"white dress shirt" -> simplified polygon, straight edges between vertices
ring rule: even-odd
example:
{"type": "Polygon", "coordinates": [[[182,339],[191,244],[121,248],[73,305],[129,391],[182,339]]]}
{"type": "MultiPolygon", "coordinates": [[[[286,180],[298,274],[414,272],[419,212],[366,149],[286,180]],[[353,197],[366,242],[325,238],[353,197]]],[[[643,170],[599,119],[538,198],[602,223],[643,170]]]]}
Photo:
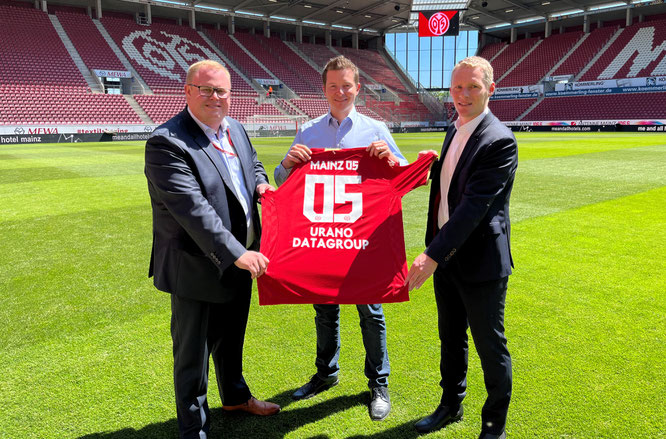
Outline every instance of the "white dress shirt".
{"type": "Polygon", "coordinates": [[[438,227],[442,228],[445,223],[449,220],[448,197],[448,193],[452,177],[455,171],[457,164],[466,144],[473,133],[483,119],[489,112],[488,106],[480,115],[466,123],[462,125],[459,117],[455,123],[456,132],[447,151],[441,170],[440,179],[440,189],[441,199],[438,211],[438,227]]]}

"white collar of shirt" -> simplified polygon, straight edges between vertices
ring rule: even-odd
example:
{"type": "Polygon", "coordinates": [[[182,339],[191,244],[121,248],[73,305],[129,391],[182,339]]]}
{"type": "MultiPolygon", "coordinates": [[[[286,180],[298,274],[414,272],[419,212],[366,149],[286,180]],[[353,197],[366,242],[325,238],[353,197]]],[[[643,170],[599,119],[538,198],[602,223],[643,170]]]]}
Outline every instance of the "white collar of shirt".
{"type": "Polygon", "coordinates": [[[339,127],[348,119],[352,122],[352,124],[356,121],[357,111],[355,110],[355,106],[353,106],[352,109],[348,115],[342,122],[338,122],[336,118],[333,117],[330,111],[330,109],[327,115],[328,123],[329,125],[333,124],[336,128],[339,127]]]}
{"type": "Polygon", "coordinates": [[[457,131],[464,135],[470,135],[476,129],[483,119],[489,112],[489,108],[486,106],[483,112],[476,117],[465,124],[461,124],[460,117],[455,122],[455,127],[457,131]]]}
{"type": "Polygon", "coordinates": [[[219,134],[221,129],[222,133],[227,131],[229,124],[226,118],[226,116],[222,121],[221,125],[217,131],[209,126],[205,124],[195,117],[189,108],[187,108],[189,114],[210,140],[217,140],[218,137],[220,141],[224,135],[223,133],[221,137],[219,134]]]}

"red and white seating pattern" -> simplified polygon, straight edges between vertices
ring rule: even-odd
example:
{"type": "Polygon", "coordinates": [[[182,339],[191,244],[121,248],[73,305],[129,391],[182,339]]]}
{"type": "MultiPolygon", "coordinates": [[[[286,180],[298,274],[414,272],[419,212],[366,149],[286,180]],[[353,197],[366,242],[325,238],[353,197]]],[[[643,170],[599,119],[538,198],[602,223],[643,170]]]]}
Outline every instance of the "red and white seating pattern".
{"type": "Polygon", "coordinates": [[[478,55],[488,60],[491,60],[503,47],[508,44],[504,42],[499,42],[497,43],[486,44],[478,54],[478,55]]]}
{"type": "Polygon", "coordinates": [[[65,30],[69,38],[84,62],[89,69],[99,69],[124,71],[126,69],[104,39],[90,17],[86,14],[84,10],[80,8],[79,12],[56,11],[56,16],[65,30]]]}
{"type": "Polygon", "coordinates": [[[666,75],[666,20],[639,23],[625,28],[619,36],[592,67],[582,76],[581,81],[595,80],[666,75]]]}
{"type": "Polygon", "coordinates": [[[186,72],[189,65],[199,60],[207,58],[222,61],[207,44],[194,30],[186,26],[181,26],[155,21],[149,26],[137,25],[130,16],[116,13],[106,13],[102,19],[102,23],[115,42],[121,49],[134,68],[155,93],[169,93],[178,94],[182,93],[186,72]]]}
{"type": "Polygon", "coordinates": [[[553,76],[564,75],[577,75],[603,47],[617,30],[617,26],[610,26],[596,29],[590,33],[583,43],[553,72],[553,76]]]}
{"type": "Polygon", "coordinates": [[[329,60],[337,56],[337,54],[324,45],[304,43],[300,44],[296,44],[296,47],[304,54],[314,62],[322,70],[329,60]]]}
{"type": "Polygon", "coordinates": [[[523,56],[538,42],[538,38],[530,38],[519,40],[511,44],[494,59],[491,64],[492,64],[494,71],[494,76],[496,80],[500,78],[512,67],[517,63],[519,59],[523,56]]]}
{"type": "Polygon", "coordinates": [[[142,124],[143,122],[122,95],[90,94],[80,87],[44,85],[0,85],[0,105],[3,115],[0,119],[0,124],[8,125],[31,124],[92,124],[109,123],[142,124]]]}
{"type": "MultiPolygon", "coordinates": [[[[297,94],[318,94],[322,88],[318,88],[308,80],[314,71],[308,64],[300,60],[307,68],[302,67],[303,71],[295,71],[283,61],[276,57],[274,53],[266,47],[265,37],[248,33],[239,31],[234,34],[237,40],[265,65],[264,66],[280,79],[283,83],[297,94]]],[[[280,42],[287,49],[289,48],[280,42]]]]}
{"type": "MultiPolygon", "coordinates": [[[[258,64],[246,53],[230,38],[225,30],[220,30],[208,28],[204,28],[204,32],[225,56],[246,76],[251,79],[271,79],[270,74],[258,64]]],[[[237,96],[241,92],[245,95],[257,95],[253,88],[237,75],[232,75],[232,88],[237,96]]]]}
{"type": "Polygon", "coordinates": [[[658,93],[640,93],[568,97],[546,98],[521,120],[527,121],[558,120],[586,120],[609,119],[613,120],[632,119],[666,119],[666,92],[658,93]]]}
{"type": "MultiPolygon", "coordinates": [[[[533,51],[503,79],[497,84],[501,87],[506,87],[537,84],[570,49],[583,36],[583,32],[569,32],[562,34],[556,34],[544,39],[540,45],[533,51]]],[[[496,80],[500,78],[496,75],[496,80]]]]}
{"type": "Polygon", "coordinates": [[[492,113],[502,121],[514,121],[532,105],[535,103],[536,99],[510,99],[506,100],[489,100],[489,107],[492,113]]]}
{"type": "Polygon", "coordinates": [[[2,58],[0,65],[0,84],[68,85],[81,87],[82,91],[87,89],[87,84],[66,49],[46,13],[35,9],[20,7],[0,5],[0,51],[2,58]]]}

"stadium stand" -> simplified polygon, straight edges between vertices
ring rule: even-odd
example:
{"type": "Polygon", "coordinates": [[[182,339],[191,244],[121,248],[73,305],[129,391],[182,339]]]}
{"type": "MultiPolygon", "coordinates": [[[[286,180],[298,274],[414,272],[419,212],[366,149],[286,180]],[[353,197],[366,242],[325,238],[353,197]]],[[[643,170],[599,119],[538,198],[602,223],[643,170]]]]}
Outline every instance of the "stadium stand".
{"type": "Polygon", "coordinates": [[[278,59],[281,63],[289,68],[292,72],[296,73],[301,80],[306,82],[311,91],[305,93],[299,93],[302,98],[313,97],[320,97],[322,93],[321,83],[321,74],[305,61],[295,52],[282,41],[276,37],[267,38],[262,35],[255,35],[259,42],[264,45],[273,56],[278,59]]]}
{"type": "Polygon", "coordinates": [[[623,119],[666,119],[666,92],[658,93],[633,93],[585,96],[558,97],[545,99],[524,117],[524,121],[575,120],[623,119]]]}
{"type": "MultiPolygon", "coordinates": [[[[301,97],[320,96],[321,89],[308,81],[308,78],[312,78],[316,72],[309,65],[299,58],[299,60],[304,66],[298,66],[304,71],[295,71],[282,60],[275,56],[267,46],[265,40],[268,40],[264,36],[254,35],[248,32],[237,31],[234,36],[237,40],[255,56],[261,59],[266,68],[272,72],[288,87],[301,97]]],[[[281,41],[280,44],[285,45],[281,41]]]]}
{"type": "Polygon", "coordinates": [[[25,85],[2,85],[0,87],[0,106],[3,110],[3,116],[0,120],[0,124],[8,125],[19,124],[86,124],[119,123],[142,124],[141,120],[122,95],[89,94],[82,87],[25,85]]]}
{"type": "Polygon", "coordinates": [[[493,43],[489,44],[482,48],[483,49],[477,55],[491,61],[493,57],[498,54],[500,50],[508,44],[505,42],[499,42],[497,43],[493,43]]]}
{"type": "Polygon", "coordinates": [[[305,43],[300,44],[295,44],[297,48],[308,57],[322,70],[326,64],[330,59],[338,55],[325,45],[320,45],[305,43]]]}
{"type": "Polygon", "coordinates": [[[118,13],[106,13],[101,20],[105,28],[139,74],[154,93],[165,94],[181,94],[188,65],[198,60],[208,58],[222,61],[207,44],[196,31],[186,26],[181,26],[160,20],[155,19],[150,26],[136,24],[133,18],[127,15],[118,13]]]}
{"type": "Polygon", "coordinates": [[[526,111],[530,106],[536,102],[536,99],[511,99],[503,100],[495,99],[489,101],[489,109],[502,121],[513,121],[518,120],[518,117],[526,111]]]}
{"type": "Polygon", "coordinates": [[[538,42],[538,38],[529,38],[520,40],[508,45],[508,47],[499,54],[496,58],[492,60],[492,63],[496,80],[500,78],[512,67],[538,42]]]}
{"type": "Polygon", "coordinates": [[[69,11],[58,9],[55,13],[56,15],[86,66],[90,69],[100,69],[124,71],[126,69],[104,39],[90,17],[89,18],[83,9],[76,9],[69,11]]]}
{"type": "Polygon", "coordinates": [[[624,28],[618,37],[589,70],[582,76],[581,81],[588,81],[600,79],[610,79],[636,77],[643,77],[655,75],[666,75],[666,63],[664,59],[666,51],[653,52],[666,43],[666,20],[659,20],[640,23],[624,28]],[[636,54],[640,49],[641,55],[636,54]]]}
{"type": "Polygon", "coordinates": [[[0,84],[67,85],[73,87],[80,87],[83,91],[87,90],[87,85],[56,32],[46,13],[35,9],[30,9],[23,7],[0,5],[0,51],[4,60],[0,65],[0,84]],[[26,23],[40,32],[26,32],[26,23]]]}
{"type": "Polygon", "coordinates": [[[554,76],[559,75],[577,75],[603,47],[618,29],[616,26],[598,28],[591,32],[575,52],[570,55],[553,73],[554,76]]]}
{"type": "MultiPolygon", "coordinates": [[[[144,82],[151,88],[147,95],[132,95],[152,123],[164,122],[185,107],[183,88],[187,66],[198,59],[217,58],[216,49],[249,79],[278,79],[298,95],[295,99],[283,99],[281,94],[267,100],[258,88],[232,72],[233,102],[229,114],[243,122],[255,122],[259,120],[283,120],[288,116],[301,120],[317,117],[328,111],[328,104],[322,93],[320,70],[329,59],[340,53],[352,59],[370,79],[388,89],[386,96],[364,88],[357,100],[357,111],[384,122],[451,120],[456,116],[453,103],[446,103],[444,115],[433,115],[421,101],[410,79],[376,50],[303,43],[287,44],[274,34],[270,38],[238,27],[233,37],[211,24],[200,23],[197,28],[214,44],[214,48],[195,30],[172,19],[154,17],[150,25],[138,24],[132,15],[105,10],[101,23],[144,82]]],[[[0,51],[3,61],[0,65],[0,124],[93,124],[106,123],[141,124],[146,122],[123,96],[93,93],[73,61],[48,16],[31,2],[0,0],[0,51]],[[26,32],[27,25],[39,32],[26,32]]],[[[656,76],[666,75],[666,14],[659,14],[626,27],[623,20],[608,21],[587,35],[575,27],[543,39],[541,32],[513,43],[495,42],[480,49],[479,54],[492,61],[499,87],[536,85],[560,62],[551,75],[582,75],[579,81],[656,76]],[[591,61],[615,35],[617,37],[592,66],[591,61]],[[580,42],[575,51],[567,57],[567,53],[580,42]]],[[[629,120],[666,119],[666,92],[540,98],[539,104],[524,116],[537,99],[495,99],[490,101],[490,109],[503,121],[590,120],[613,119],[629,120]]],[[[48,12],[56,16],[88,69],[126,70],[85,10],[75,6],[48,4],[48,12]]],[[[362,75],[361,84],[369,81],[362,75]]]]}
{"type": "MultiPolygon", "coordinates": [[[[229,58],[234,65],[246,76],[250,79],[271,79],[271,75],[261,66],[254,61],[235,41],[230,38],[226,30],[221,30],[209,28],[204,28],[204,32],[224,55],[229,58]]],[[[241,78],[236,75],[232,75],[232,87],[235,95],[256,95],[256,91],[241,78]],[[242,94],[237,93],[242,91],[242,94]]]]}
{"type": "Polygon", "coordinates": [[[537,84],[571,48],[583,36],[583,32],[570,32],[566,33],[553,35],[547,38],[505,77],[496,85],[502,87],[537,84]]]}

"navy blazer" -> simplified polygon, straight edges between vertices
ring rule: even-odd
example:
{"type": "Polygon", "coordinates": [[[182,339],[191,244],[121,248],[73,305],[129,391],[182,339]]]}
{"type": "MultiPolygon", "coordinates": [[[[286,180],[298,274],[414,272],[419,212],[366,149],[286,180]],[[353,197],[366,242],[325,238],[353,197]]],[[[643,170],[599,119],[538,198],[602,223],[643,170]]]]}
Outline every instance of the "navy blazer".
{"type": "Polygon", "coordinates": [[[509,201],[517,166],[517,144],[513,133],[492,114],[488,113],[470,137],[459,159],[452,178],[447,199],[449,210],[449,219],[439,231],[437,225],[437,217],[440,200],[440,172],[447,150],[456,131],[454,125],[448,129],[439,159],[433,166],[431,173],[432,180],[426,236],[426,254],[438,263],[438,269],[456,270],[466,282],[480,282],[500,279],[511,274],[513,263],[510,247],[509,201]]]}
{"type": "MultiPolygon", "coordinates": [[[[145,168],[153,215],[153,242],[149,274],[154,277],[154,284],[160,290],[190,299],[220,303],[231,299],[238,294],[250,294],[252,281],[249,271],[239,269],[233,264],[246,250],[247,227],[245,214],[233,188],[233,182],[220,154],[210,143],[208,138],[186,109],[155,130],[147,141],[145,152],[145,168]]],[[[239,157],[248,194],[254,194],[252,206],[256,240],[251,249],[257,249],[260,237],[260,221],[257,210],[256,186],[269,180],[244,128],[238,121],[228,118],[231,139],[239,157]]]]}

